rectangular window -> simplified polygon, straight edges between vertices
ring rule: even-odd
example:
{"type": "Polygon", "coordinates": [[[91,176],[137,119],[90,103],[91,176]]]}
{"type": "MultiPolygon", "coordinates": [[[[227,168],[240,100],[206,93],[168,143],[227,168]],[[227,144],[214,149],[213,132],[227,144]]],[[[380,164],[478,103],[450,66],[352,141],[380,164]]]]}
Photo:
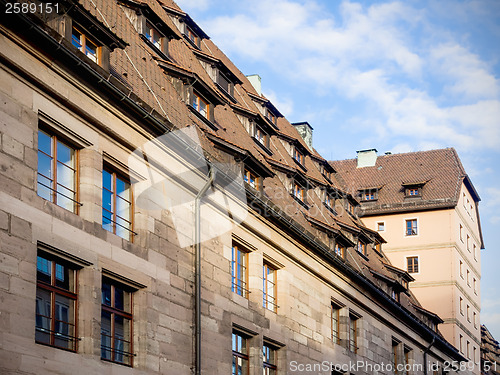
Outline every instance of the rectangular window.
{"type": "Polygon", "coordinates": [[[267,147],[268,145],[268,135],[260,128],[259,127],[255,127],[255,132],[254,137],[258,142],[267,147]]]}
{"type": "Polygon", "coordinates": [[[399,342],[398,342],[394,340],[392,342],[392,367],[394,370],[394,374],[399,374],[398,368],[399,362],[398,350],[399,346],[399,342]]]}
{"type": "Polygon", "coordinates": [[[74,26],[73,25],[72,34],[72,44],[82,52],[95,63],[99,63],[98,51],[99,45],[90,38],[80,29],[74,26]]]}
{"type": "Polygon", "coordinates": [[[334,250],[336,255],[340,256],[340,257],[345,259],[345,251],[346,251],[345,247],[337,243],[335,243],[335,250],[334,250]]]}
{"type": "Polygon", "coordinates": [[[410,196],[418,196],[420,193],[418,188],[408,188],[407,191],[407,195],[410,196]]]}
{"type": "Polygon", "coordinates": [[[403,374],[405,375],[409,374],[409,370],[408,372],[411,356],[411,352],[413,351],[409,348],[405,346],[404,349],[404,353],[403,374]]]}
{"type": "Polygon", "coordinates": [[[76,288],[77,282],[77,273],[74,266],[63,260],[49,254],[39,251],[37,258],[37,272],[35,341],[40,344],[44,344],[76,352],[77,342],[76,312],[77,300],[76,288]]]}
{"type": "Polygon", "coordinates": [[[361,199],[365,201],[376,200],[377,198],[376,190],[366,190],[361,192],[361,199]]]}
{"type": "Polygon", "coordinates": [[[337,344],[340,344],[340,307],[332,303],[331,308],[331,331],[332,341],[337,344]]]}
{"type": "Polygon", "coordinates": [[[225,91],[229,94],[232,95],[231,91],[231,82],[224,74],[219,71],[218,74],[218,83],[223,89],[225,91]]]}
{"type": "Polygon", "coordinates": [[[146,38],[157,48],[161,51],[162,50],[162,46],[163,36],[150,22],[146,22],[146,38]]]}
{"type": "Polygon", "coordinates": [[[463,273],[463,263],[460,259],[459,264],[459,269],[460,275],[462,279],[464,278],[463,273]]]}
{"type": "Polygon", "coordinates": [[[467,268],[467,275],[466,279],[467,281],[467,285],[470,286],[470,272],[467,268]]]}
{"type": "Polygon", "coordinates": [[[300,184],[295,183],[294,185],[294,189],[293,193],[296,198],[303,202],[304,202],[304,188],[299,185],[300,184]]]}
{"type": "Polygon", "coordinates": [[[475,244],[473,244],[473,251],[474,259],[477,260],[477,248],[475,244]]]}
{"type": "Polygon", "coordinates": [[[101,358],[110,361],[130,366],[133,364],[133,344],[132,340],[133,336],[133,313],[132,315],[133,297],[132,290],[124,285],[110,279],[104,277],[102,281],[101,329],[101,358]]]}
{"type": "Polygon", "coordinates": [[[473,312],[473,320],[474,328],[477,328],[477,316],[476,312],[473,312]]]}
{"type": "Polygon", "coordinates": [[[358,318],[350,313],[349,318],[349,350],[354,353],[357,353],[358,348],[357,343],[357,328],[358,318]]]}
{"type": "Polygon", "coordinates": [[[39,129],[38,134],[38,162],[37,185],[37,192],[39,196],[56,204],[72,212],[77,212],[77,207],[81,204],[77,202],[76,181],[77,177],[76,164],[76,150],[60,140],[57,136],[49,134],[39,129]]]}
{"type": "Polygon", "coordinates": [[[130,183],[115,173],[104,169],[102,173],[103,178],[102,201],[102,222],[103,228],[125,239],[130,240],[133,234],[132,221],[133,212],[131,188],[130,183]]]}
{"type": "Polygon", "coordinates": [[[276,375],[277,371],[277,362],[276,358],[277,354],[277,350],[273,347],[266,343],[264,343],[263,348],[263,375],[276,375]]]}
{"type": "Polygon", "coordinates": [[[366,244],[364,242],[360,241],[358,241],[357,250],[360,253],[364,255],[367,255],[366,244]]]}
{"type": "Polygon", "coordinates": [[[407,272],[410,273],[418,273],[419,271],[419,261],[418,256],[415,256],[411,257],[407,257],[407,272]]]}
{"type": "Polygon", "coordinates": [[[249,366],[248,343],[248,339],[238,332],[233,331],[232,336],[232,375],[248,375],[249,371],[249,366]]]}
{"type": "Polygon", "coordinates": [[[468,235],[466,235],[466,243],[467,249],[470,253],[471,250],[470,249],[470,236],[468,235]]]}
{"type": "Polygon", "coordinates": [[[192,29],[187,26],[186,25],[185,34],[190,41],[194,44],[199,47],[199,37],[194,33],[192,29]]]}
{"type": "Polygon", "coordinates": [[[467,359],[471,360],[469,359],[471,359],[470,356],[470,343],[467,339],[466,346],[466,353],[467,359]]]}
{"type": "Polygon", "coordinates": [[[464,315],[463,310],[463,298],[461,297],[459,297],[460,312],[463,316],[464,315]]]}
{"type": "Polygon", "coordinates": [[[294,151],[294,158],[299,164],[304,165],[304,154],[303,154],[295,148],[294,151]]]}
{"type": "Polygon", "coordinates": [[[477,293],[476,284],[476,280],[477,279],[473,278],[473,290],[476,295],[477,293]]]}
{"type": "Polygon", "coordinates": [[[470,307],[471,306],[467,305],[467,310],[466,308],[467,314],[467,319],[469,323],[470,321],[470,307]]]}
{"type": "Polygon", "coordinates": [[[193,92],[193,96],[192,107],[204,117],[208,119],[209,119],[209,103],[203,99],[200,95],[195,92],[193,92]]]}
{"type": "Polygon", "coordinates": [[[459,349],[460,353],[463,353],[463,335],[459,334],[459,349]]]}
{"type": "Polygon", "coordinates": [[[459,236],[461,241],[463,242],[463,227],[460,223],[459,225],[459,236]]]}
{"type": "Polygon", "coordinates": [[[247,290],[248,276],[247,266],[248,258],[248,253],[240,248],[237,244],[233,244],[232,251],[232,291],[241,296],[248,298],[248,288],[247,290]]]}
{"type": "Polygon", "coordinates": [[[274,124],[278,123],[277,122],[277,118],[268,108],[266,111],[266,116],[269,121],[274,124]]]}
{"type": "Polygon", "coordinates": [[[406,220],[406,236],[410,236],[417,235],[418,233],[418,228],[417,219],[408,219],[410,220],[406,220]]]}
{"type": "Polygon", "coordinates": [[[255,189],[259,189],[259,178],[256,174],[245,168],[244,171],[244,181],[249,184],[249,185],[255,189]]]}
{"type": "Polygon", "coordinates": [[[272,311],[277,312],[277,297],[276,276],[277,270],[269,264],[265,263],[263,265],[263,307],[272,311]]]}
{"type": "Polygon", "coordinates": [[[377,231],[385,231],[385,222],[380,222],[378,223],[377,224],[377,231]]]}

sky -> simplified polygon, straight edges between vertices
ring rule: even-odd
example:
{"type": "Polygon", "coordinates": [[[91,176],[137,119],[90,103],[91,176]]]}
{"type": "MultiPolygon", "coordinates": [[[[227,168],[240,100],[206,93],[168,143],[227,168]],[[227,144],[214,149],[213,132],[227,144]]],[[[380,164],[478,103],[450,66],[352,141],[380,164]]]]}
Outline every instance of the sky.
{"type": "Polygon", "coordinates": [[[500,0],[418,0],[394,1],[266,0],[239,1],[229,0],[176,0],[180,7],[187,12],[244,74],[259,74],[262,79],[262,91],[290,122],[308,121],[314,129],[313,144],[322,156],[330,160],[355,158],[356,150],[375,148],[382,154],[387,151],[395,153],[454,147],[482,200],[479,206],[483,233],[486,249],[482,250],[481,319],[496,339],[500,341],[500,247],[495,236],[500,217],[500,0]]]}

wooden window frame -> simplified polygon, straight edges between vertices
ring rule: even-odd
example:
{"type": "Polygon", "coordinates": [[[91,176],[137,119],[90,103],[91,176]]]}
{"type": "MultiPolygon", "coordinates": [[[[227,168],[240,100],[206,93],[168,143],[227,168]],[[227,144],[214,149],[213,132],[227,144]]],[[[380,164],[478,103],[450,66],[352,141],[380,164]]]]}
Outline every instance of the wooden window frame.
{"type": "Polygon", "coordinates": [[[39,193],[38,185],[41,185],[50,190],[50,199],[49,201],[61,207],[66,208],[58,203],[58,196],[59,194],[73,202],[73,209],[68,211],[78,214],[79,212],[79,207],[83,205],[79,201],[79,150],[70,143],[60,137],[52,132],[48,131],[43,128],[38,128],[38,155],[41,153],[51,159],[50,166],[53,175],[52,178],[46,176],[40,173],[40,162],[38,159],[37,172],[37,194],[43,198],[39,193]],[[59,183],[58,174],[58,167],[59,163],[73,171],[73,188],[71,189],[59,183]],[[73,152],[73,166],[68,165],[59,161],[57,153],[57,147],[59,143],[72,150],[73,152]],[[43,133],[50,138],[50,155],[40,149],[40,132],[43,133]],[[58,186],[62,186],[65,190],[69,191],[73,194],[73,198],[69,197],[57,190],[58,186]],[[40,176],[50,181],[50,186],[44,184],[39,181],[40,176]]]}
{"type": "Polygon", "coordinates": [[[330,310],[331,312],[331,339],[333,343],[340,345],[340,313],[341,307],[337,305],[332,302],[330,310]]]}
{"type": "Polygon", "coordinates": [[[358,351],[358,345],[357,334],[359,317],[351,313],[349,315],[348,336],[348,350],[356,354],[358,351]]]}
{"type": "Polygon", "coordinates": [[[89,36],[87,32],[81,30],[84,29],[80,27],[73,24],[71,32],[71,39],[72,45],[79,49],[82,53],[92,61],[98,65],[102,65],[102,45],[96,41],[92,36],[89,36]],[[91,57],[87,53],[87,43],[91,43],[96,46],[95,59],[91,57]],[[80,35],[78,42],[79,46],[75,45],[74,31],[77,31],[80,35]]]}
{"type": "Polygon", "coordinates": [[[200,46],[200,37],[187,25],[185,25],[185,32],[184,34],[190,42],[194,45],[199,48],[200,46]]]}
{"type": "Polygon", "coordinates": [[[253,138],[254,138],[261,144],[266,147],[269,147],[269,135],[262,129],[259,126],[255,125],[254,130],[253,138]]]}
{"type": "Polygon", "coordinates": [[[358,239],[357,250],[360,254],[367,255],[367,244],[364,242],[358,239]]]}
{"type": "Polygon", "coordinates": [[[273,113],[267,108],[266,109],[266,116],[265,116],[272,124],[277,125],[277,116],[273,113]]]}
{"type": "Polygon", "coordinates": [[[244,175],[243,177],[245,182],[252,187],[257,190],[260,190],[260,177],[256,174],[250,170],[246,168],[244,168],[244,175]],[[254,184],[252,185],[251,181],[253,176],[254,184]]]}
{"type": "Polygon", "coordinates": [[[248,252],[237,243],[233,243],[232,248],[231,273],[232,278],[231,281],[231,291],[243,297],[248,299],[249,292],[248,287],[248,252]],[[240,258],[241,260],[243,264],[240,264],[240,258]],[[241,257],[237,256],[241,253],[241,257]]]}
{"type": "Polygon", "coordinates": [[[346,251],[346,247],[341,245],[337,242],[335,242],[334,253],[339,256],[343,259],[345,259],[346,251]]]}
{"type": "Polygon", "coordinates": [[[200,115],[208,120],[210,120],[210,109],[211,105],[210,102],[203,98],[197,91],[193,91],[193,100],[191,101],[191,105],[200,115]],[[202,104],[205,105],[205,114],[202,112],[200,103],[204,103],[202,104]]]}
{"type": "Polygon", "coordinates": [[[268,263],[264,261],[263,266],[263,307],[271,311],[276,312],[278,307],[277,302],[277,268],[268,263]],[[269,274],[273,274],[274,281],[269,281],[269,274]],[[273,296],[269,296],[269,289],[271,286],[273,296]]]}
{"type": "MultiPolygon", "coordinates": [[[[49,339],[48,343],[36,339],[35,333],[35,342],[44,345],[46,345],[73,352],[77,352],[78,334],[78,271],[79,267],[63,259],[40,250],[37,253],[37,291],[40,290],[50,293],[50,314],[48,317],[35,311],[35,321],[37,317],[46,318],[50,319],[50,328],[48,329],[49,339]],[[73,336],[58,332],[56,332],[56,296],[58,295],[65,297],[71,300],[73,304],[73,312],[72,317],[73,323],[60,320],[63,323],[73,327],[73,336]],[[57,265],[70,269],[73,280],[73,290],[68,289],[58,286],[56,280],[58,272],[57,265]],[[38,270],[39,258],[51,262],[50,283],[39,280],[38,276],[39,268],[38,270]],[[56,345],[56,336],[65,336],[72,343],[70,347],[64,347],[56,345]]],[[[39,326],[35,323],[35,331],[46,333],[47,329],[39,326]]]]}
{"type": "MultiPolygon", "coordinates": [[[[128,238],[120,237],[126,240],[133,242],[135,234],[136,236],[138,234],[134,232],[134,199],[132,185],[131,181],[123,176],[123,174],[110,167],[104,166],[102,173],[102,178],[104,182],[104,171],[111,175],[112,181],[112,190],[105,188],[103,181],[102,191],[106,190],[111,193],[112,205],[112,211],[110,211],[104,207],[104,194],[102,194],[102,210],[111,213],[111,223],[112,230],[108,231],[119,236],[117,233],[117,226],[124,228],[128,234],[128,238]],[[117,205],[116,180],[119,179],[129,185],[129,201],[123,198],[119,198],[129,203],[129,213],[130,215],[128,219],[117,216],[117,205]],[[123,226],[117,222],[117,217],[129,223],[129,229],[123,226]]],[[[102,215],[102,225],[104,229],[104,215],[102,215]]]]}
{"type": "Polygon", "coordinates": [[[418,228],[418,220],[417,218],[414,218],[410,219],[406,219],[405,222],[405,236],[407,237],[418,236],[419,233],[418,228]]]}
{"type": "Polygon", "coordinates": [[[165,35],[159,31],[159,29],[152,24],[149,20],[146,20],[146,30],[145,37],[150,41],[153,46],[157,48],[160,52],[165,53],[166,49],[165,47],[166,39],[165,35]],[[156,41],[155,37],[155,34],[157,34],[158,38],[156,41]]]}
{"type": "Polygon", "coordinates": [[[264,341],[263,346],[263,375],[273,375],[277,374],[277,370],[278,370],[276,362],[277,353],[278,349],[274,346],[271,345],[264,341]],[[271,352],[272,354],[272,362],[271,359],[271,352]]]}
{"type": "Polygon", "coordinates": [[[294,157],[293,155],[294,160],[298,162],[300,165],[304,166],[305,164],[305,155],[295,147],[294,150],[294,157]]]}
{"type": "Polygon", "coordinates": [[[407,272],[410,273],[419,273],[420,267],[419,257],[417,256],[409,256],[407,257],[406,258],[407,268],[407,272]],[[416,259],[416,263],[415,261],[416,259]]]}
{"type": "Polygon", "coordinates": [[[111,330],[110,335],[105,335],[110,337],[111,347],[104,347],[102,338],[104,334],[101,329],[101,359],[107,361],[131,367],[133,367],[133,360],[134,356],[133,351],[133,337],[134,339],[133,330],[133,293],[136,291],[129,287],[103,275],[102,282],[103,286],[105,282],[110,285],[111,305],[104,304],[101,296],[101,317],[103,312],[111,314],[110,322],[111,324],[111,330]],[[123,339],[120,341],[129,342],[130,352],[115,350],[115,343],[116,339],[115,334],[115,317],[118,316],[129,321],[130,329],[128,340],[123,339]],[[118,286],[126,292],[130,298],[128,302],[130,307],[130,311],[121,310],[115,306],[115,288],[118,286]],[[130,362],[128,363],[116,359],[116,353],[119,351],[123,357],[128,357],[130,362]],[[111,355],[110,359],[103,357],[103,350],[109,351],[111,355]]]}
{"type": "MultiPolygon", "coordinates": [[[[233,371],[237,362],[242,361],[242,365],[247,369],[242,370],[244,374],[249,374],[249,341],[248,343],[249,338],[247,336],[236,330],[232,330],[232,353],[233,371]],[[242,339],[241,340],[242,347],[240,347],[238,338],[242,339]]],[[[237,375],[233,372],[232,373],[233,375],[237,375]]]]}
{"type": "Polygon", "coordinates": [[[305,203],[305,188],[300,185],[299,183],[295,182],[294,181],[293,190],[293,196],[297,199],[304,203],[305,203]]]}

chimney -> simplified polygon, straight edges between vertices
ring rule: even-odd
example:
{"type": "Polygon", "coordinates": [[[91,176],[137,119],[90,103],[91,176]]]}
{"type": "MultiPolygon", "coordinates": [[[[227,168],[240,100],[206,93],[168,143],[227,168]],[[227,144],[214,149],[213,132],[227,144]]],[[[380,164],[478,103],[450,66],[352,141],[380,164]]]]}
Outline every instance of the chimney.
{"type": "Polygon", "coordinates": [[[376,165],[377,157],[377,150],[375,149],[368,149],[364,150],[361,150],[357,151],[357,168],[369,167],[374,166],[376,165]]]}
{"type": "Polygon", "coordinates": [[[296,128],[298,132],[305,142],[308,147],[312,150],[313,146],[313,139],[312,141],[313,130],[312,126],[307,122],[300,122],[296,123],[292,123],[292,125],[296,128]]]}
{"type": "Polygon", "coordinates": [[[257,74],[252,74],[254,75],[250,75],[246,76],[256,91],[257,91],[258,95],[262,95],[261,82],[261,77],[257,74]]]}

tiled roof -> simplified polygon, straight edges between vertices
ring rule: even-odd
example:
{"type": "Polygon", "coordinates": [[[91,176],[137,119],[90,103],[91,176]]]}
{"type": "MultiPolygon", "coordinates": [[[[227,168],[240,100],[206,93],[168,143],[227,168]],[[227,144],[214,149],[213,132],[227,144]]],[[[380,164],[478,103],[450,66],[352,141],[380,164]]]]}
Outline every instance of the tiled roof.
{"type": "Polygon", "coordinates": [[[378,195],[376,201],[363,203],[364,213],[371,214],[432,209],[437,208],[454,207],[457,203],[462,182],[467,175],[454,148],[444,149],[378,156],[375,166],[357,168],[357,159],[334,161],[330,162],[341,176],[345,184],[345,188],[355,196],[359,197],[359,190],[378,188],[378,195]],[[405,188],[409,185],[422,185],[421,197],[405,197],[405,188]]]}

